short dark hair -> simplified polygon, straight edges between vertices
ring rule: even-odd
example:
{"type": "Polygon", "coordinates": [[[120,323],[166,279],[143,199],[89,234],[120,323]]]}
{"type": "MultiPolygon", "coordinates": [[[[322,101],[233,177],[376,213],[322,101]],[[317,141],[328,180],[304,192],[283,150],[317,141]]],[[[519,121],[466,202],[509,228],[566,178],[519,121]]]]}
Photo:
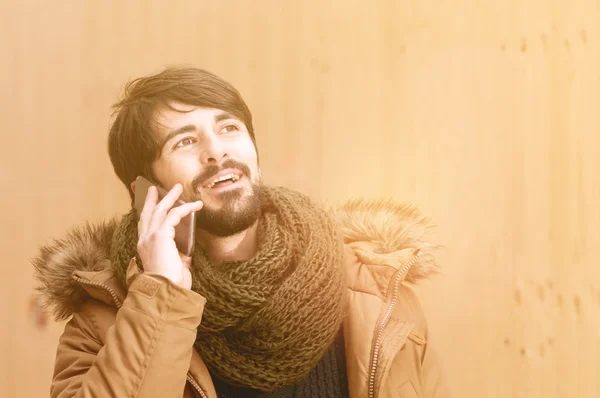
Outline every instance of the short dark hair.
{"type": "Polygon", "coordinates": [[[108,150],[110,159],[116,174],[128,190],[133,204],[134,200],[134,193],[129,185],[140,175],[154,180],[151,165],[159,154],[160,149],[156,134],[152,133],[156,130],[155,110],[161,105],[170,107],[169,102],[178,102],[188,105],[213,108],[225,111],[240,119],[246,126],[256,149],[256,144],[251,113],[239,92],[229,83],[212,73],[200,68],[185,66],[169,66],[159,73],[152,75],[138,78],[126,84],[123,98],[113,105],[113,116],[116,116],[111,126],[108,138],[108,150]]]}

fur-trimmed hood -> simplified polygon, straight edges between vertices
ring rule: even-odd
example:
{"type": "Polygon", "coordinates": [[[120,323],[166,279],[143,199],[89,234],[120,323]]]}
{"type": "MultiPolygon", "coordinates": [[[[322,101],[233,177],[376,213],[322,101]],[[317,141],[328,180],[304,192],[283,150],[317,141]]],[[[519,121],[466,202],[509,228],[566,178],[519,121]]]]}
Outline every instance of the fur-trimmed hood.
{"type": "MultiPolygon", "coordinates": [[[[415,206],[398,203],[391,200],[377,200],[357,199],[329,209],[342,231],[346,245],[352,248],[361,262],[372,265],[390,265],[398,268],[399,258],[406,258],[397,254],[408,249],[418,250],[420,255],[407,271],[404,280],[413,283],[438,272],[438,267],[433,256],[433,251],[439,247],[426,239],[430,225],[427,219],[421,216],[415,206]]],[[[40,247],[38,253],[32,260],[35,270],[35,277],[38,282],[37,290],[43,297],[44,307],[50,309],[57,321],[67,319],[79,304],[88,294],[72,276],[75,271],[91,272],[104,270],[109,263],[113,233],[120,221],[116,218],[108,221],[93,223],[87,223],[73,229],[64,236],[40,247]]]]}

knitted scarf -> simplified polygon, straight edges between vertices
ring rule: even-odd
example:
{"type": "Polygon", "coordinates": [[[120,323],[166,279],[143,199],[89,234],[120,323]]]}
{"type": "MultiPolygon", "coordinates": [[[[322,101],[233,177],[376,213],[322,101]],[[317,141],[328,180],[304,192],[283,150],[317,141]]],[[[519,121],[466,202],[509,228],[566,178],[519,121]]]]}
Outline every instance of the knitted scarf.
{"type": "MultiPolygon", "coordinates": [[[[309,198],[289,189],[261,186],[261,215],[258,226],[258,253],[249,261],[231,261],[213,264],[199,245],[195,248],[191,269],[193,290],[207,299],[201,323],[198,328],[195,347],[213,373],[231,385],[249,387],[264,391],[273,391],[285,386],[294,384],[303,379],[325,354],[340,328],[345,309],[343,296],[345,289],[342,255],[343,251],[342,238],[333,221],[325,212],[312,204],[309,198]]],[[[122,220],[113,237],[111,258],[115,274],[125,286],[126,268],[131,258],[137,255],[137,217],[135,211],[131,211],[122,220]]]]}

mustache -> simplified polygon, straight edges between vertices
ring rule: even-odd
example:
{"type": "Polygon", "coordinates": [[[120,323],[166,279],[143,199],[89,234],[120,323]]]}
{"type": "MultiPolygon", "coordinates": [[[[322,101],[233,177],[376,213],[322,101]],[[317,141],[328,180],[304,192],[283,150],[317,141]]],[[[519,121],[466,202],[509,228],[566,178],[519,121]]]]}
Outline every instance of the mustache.
{"type": "Polygon", "coordinates": [[[237,169],[241,171],[243,175],[248,176],[246,177],[251,178],[251,172],[249,167],[245,164],[238,161],[232,159],[228,159],[219,165],[210,165],[193,179],[191,183],[192,190],[197,192],[198,188],[200,188],[202,183],[208,179],[213,177],[221,171],[225,169],[237,169]]]}

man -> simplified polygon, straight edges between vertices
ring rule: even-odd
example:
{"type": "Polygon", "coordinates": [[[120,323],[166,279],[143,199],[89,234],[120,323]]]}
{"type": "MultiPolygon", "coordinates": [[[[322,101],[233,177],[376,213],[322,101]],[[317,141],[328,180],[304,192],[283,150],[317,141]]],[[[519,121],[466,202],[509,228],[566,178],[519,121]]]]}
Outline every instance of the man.
{"type": "Polygon", "coordinates": [[[140,217],[134,209],[121,218],[75,229],[64,238],[42,248],[34,263],[47,305],[53,308],[56,320],[70,319],[59,342],[50,396],[57,397],[450,397],[439,360],[428,339],[427,325],[417,299],[405,283],[424,278],[437,271],[431,253],[434,246],[422,240],[426,224],[415,209],[388,201],[355,200],[329,212],[321,209],[301,193],[262,184],[251,114],[239,93],[231,85],[205,70],[173,66],[153,76],[137,79],[127,85],[124,98],[115,107],[116,117],[109,135],[109,153],[115,172],[128,189],[134,203],[136,178],[144,175],[170,192],[160,200],[156,188],[150,188],[140,217]],[[196,246],[191,258],[179,253],[174,241],[174,228],[189,212],[197,212],[196,246]],[[172,207],[180,197],[187,204],[172,207]]]}

